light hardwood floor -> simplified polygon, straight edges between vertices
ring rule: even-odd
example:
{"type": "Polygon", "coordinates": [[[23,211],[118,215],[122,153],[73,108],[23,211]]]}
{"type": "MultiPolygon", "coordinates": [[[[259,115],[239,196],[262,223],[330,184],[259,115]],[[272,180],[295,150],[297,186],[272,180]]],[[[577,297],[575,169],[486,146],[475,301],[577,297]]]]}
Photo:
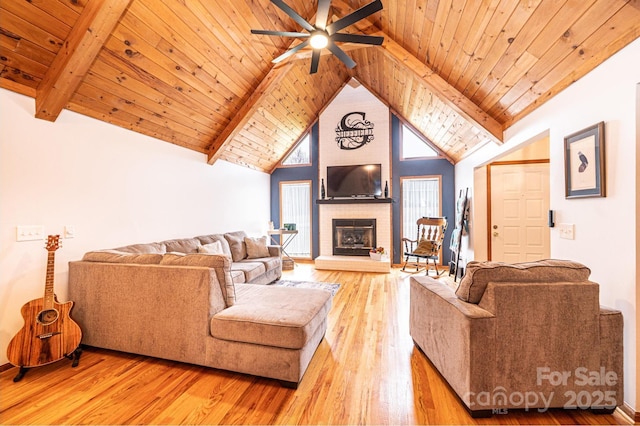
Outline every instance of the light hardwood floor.
{"type": "Polygon", "coordinates": [[[595,415],[590,412],[555,410],[546,413],[514,411],[487,419],[472,419],[454,394],[423,354],[414,346],[408,329],[409,275],[395,269],[389,274],[317,271],[309,264],[299,264],[294,271],[286,271],[284,278],[340,283],[341,287],[333,301],[328,330],[297,391],[282,387],[275,381],[185,364],[93,348],[86,349],[77,368],[72,368],[67,360],[31,370],[20,383],[11,382],[17,371],[15,367],[0,374],[0,423],[5,424],[388,424],[628,424],[627,419],[617,412],[612,415],[595,415]]]}

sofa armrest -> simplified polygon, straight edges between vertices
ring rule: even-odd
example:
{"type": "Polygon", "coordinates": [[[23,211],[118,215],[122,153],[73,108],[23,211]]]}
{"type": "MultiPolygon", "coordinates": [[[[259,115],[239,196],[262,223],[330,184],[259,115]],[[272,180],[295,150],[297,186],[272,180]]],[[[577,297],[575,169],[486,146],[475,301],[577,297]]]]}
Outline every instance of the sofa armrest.
{"type": "Polygon", "coordinates": [[[608,379],[607,388],[605,391],[609,391],[609,395],[613,395],[617,406],[623,405],[624,399],[624,390],[623,378],[624,374],[623,365],[623,315],[620,311],[601,306],[599,318],[600,330],[600,355],[601,365],[604,369],[608,379]]]}
{"type": "Polygon", "coordinates": [[[279,245],[268,245],[267,247],[269,251],[271,257],[281,257],[281,251],[282,253],[281,246],[279,245]]]}
{"type": "Polygon", "coordinates": [[[494,327],[495,315],[476,305],[462,301],[455,294],[454,290],[441,282],[428,277],[412,277],[410,281],[410,333],[415,343],[421,349],[458,395],[469,407],[471,392],[490,387],[492,377],[488,372],[494,364],[495,352],[491,343],[495,338],[494,327]],[[470,360],[481,360],[478,362],[470,362],[470,360]]]}
{"type": "Polygon", "coordinates": [[[215,270],[211,268],[200,267],[104,263],[76,261],[69,263],[69,299],[75,302],[72,315],[83,331],[83,344],[162,358],[202,364],[206,358],[206,340],[209,335],[209,318],[225,307],[224,301],[215,270]]]}

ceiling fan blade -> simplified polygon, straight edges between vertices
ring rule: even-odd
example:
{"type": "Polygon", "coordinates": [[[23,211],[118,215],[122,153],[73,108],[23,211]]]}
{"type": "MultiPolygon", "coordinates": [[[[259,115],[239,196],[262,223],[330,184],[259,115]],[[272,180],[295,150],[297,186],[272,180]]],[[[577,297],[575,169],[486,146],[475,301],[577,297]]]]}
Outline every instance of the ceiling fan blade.
{"type": "Polygon", "coordinates": [[[304,28],[309,31],[315,31],[315,27],[308,22],[303,18],[295,11],[285,3],[281,0],[271,0],[271,2],[277,6],[286,13],[295,21],[304,28]]]}
{"type": "Polygon", "coordinates": [[[257,34],[277,36],[288,37],[309,37],[310,35],[309,33],[291,32],[282,31],[262,30],[256,30],[252,29],[251,32],[253,34],[257,34]]]}
{"type": "Polygon", "coordinates": [[[272,63],[278,63],[292,55],[308,45],[309,43],[309,39],[305,40],[305,41],[290,49],[281,55],[272,60],[272,63]]]}
{"type": "Polygon", "coordinates": [[[382,10],[383,6],[381,0],[375,0],[346,16],[333,23],[326,27],[326,30],[329,35],[331,35],[344,28],[356,22],[361,20],[378,11],[382,10]]]}
{"type": "Polygon", "coordinates": [[[325,29],[327,23],[331,0],[318,0],[318,6],[316,16],[316,27],[321,29],[325,29]]]}
{"type": "Polygon", "coordinates": [[[376,45],[380,45],[384,42],[384,37],[355,34],[334,33],[331,37],[333,41],[345,42],[365,44],[376,45]]]}
{"type": "Polygon", "coordinates": [[[327,47],[332,53],[336,56],[350,69],[355,67],[356,65],[355,61],[351,58],[339,47],[334,43],[330,41],[327,47]]]}
{"type": "Polygon", "coordinates": [[[310,74],[313,74],[317,72],[318,68],[319,61],[321,54],[320,49],[314,49],[312,55],[311,65],[310,70],[310,74]]]}

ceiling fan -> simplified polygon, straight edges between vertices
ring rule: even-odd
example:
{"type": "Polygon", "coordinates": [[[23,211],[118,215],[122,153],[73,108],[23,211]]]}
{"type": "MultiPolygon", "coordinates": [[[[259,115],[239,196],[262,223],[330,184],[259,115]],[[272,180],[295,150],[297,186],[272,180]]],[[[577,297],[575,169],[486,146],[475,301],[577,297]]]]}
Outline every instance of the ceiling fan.
{"type": "Polygon", "coordinates": [[[381,45],[384,37],[345,33],[340,33],[339,31],[367,17],[383,8],[381,0],[376,0],[364,6],[328,25],[327,24],[331,0],[318,0],[318,6],[315,25],[311,24],[285,3],[281,0],[270,0],[308,32],[297,32],[262,30],[251,30],[251,34],[257,34],[299,38],[306,40],[276,58],[271,62],[278,63],[309,45],[313,48],[310,72],[312,74],[317,72],[321,50],[326,47],[349,68],[354,68],[356,64],[335,42],[345,42],[374,45],[381,45]]]}

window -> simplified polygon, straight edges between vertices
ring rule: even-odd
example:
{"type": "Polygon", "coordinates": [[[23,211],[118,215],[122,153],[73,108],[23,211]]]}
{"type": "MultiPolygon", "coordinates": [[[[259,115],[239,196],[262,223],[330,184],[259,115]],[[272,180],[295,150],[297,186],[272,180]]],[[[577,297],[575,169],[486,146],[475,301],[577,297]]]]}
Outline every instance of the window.
{"type": "Polygon", "coordinates": [[[422,137],[418,135],[406,125],[402,124],[401,131],[401,159],[421,158],[438,157],[439,155],[428,143],[424,141],[422,137]]]}
{"type": "Polygon", "coordinates": [[[441,201],[440,193],[441,181],[440,177],[414,177],[410,178],[401,178],[401,185],[402,233],[401,238],[415,239],[417,235],[416,223],[419,218],[424,217],[437,217],[441,216],[441,201]]]}
{"type": "Polygon", "coordinates": [[[304,136],[303,136],[295,147],[282,162],[282,165],[290,166],[299,165],[307,165],[311,164],[310,153],[310,133],[308,133],[304,136]]]}
{"type": "Polygon", "coordinates": [[[311,258],[311,181],[297,181],[295,182],[280,182],[280,224],[282,228],[284,223],[295,223],[298,234],[291,241],[286,250],[291,257],[296,257],[311,258]]]}

